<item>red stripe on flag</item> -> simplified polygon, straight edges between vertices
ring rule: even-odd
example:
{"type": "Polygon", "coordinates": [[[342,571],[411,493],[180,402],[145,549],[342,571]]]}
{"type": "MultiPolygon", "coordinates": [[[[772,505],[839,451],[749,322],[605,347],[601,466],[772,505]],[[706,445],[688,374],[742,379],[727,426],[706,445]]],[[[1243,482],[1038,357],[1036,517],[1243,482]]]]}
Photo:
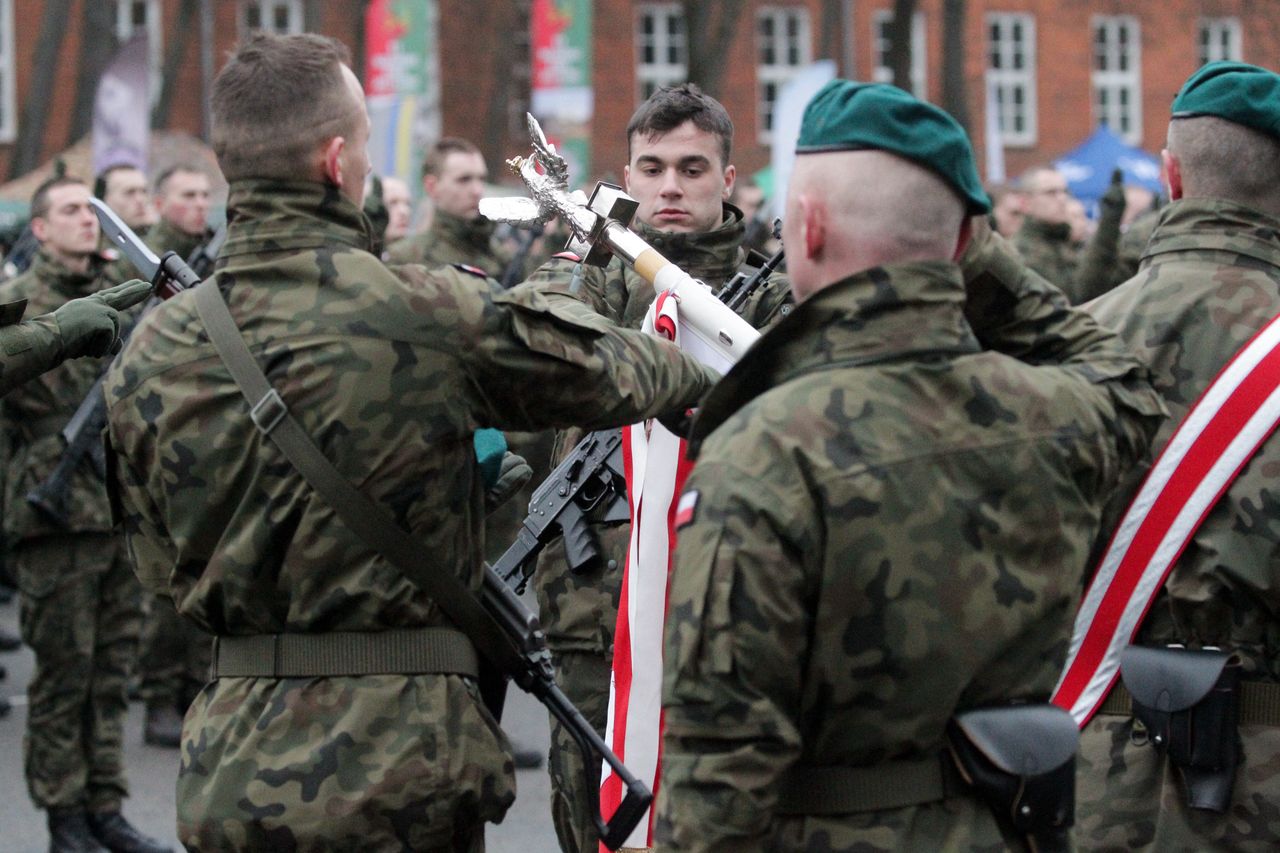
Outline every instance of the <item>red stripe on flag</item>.
{"type": "MultiPolygon", "coordinates": [[[[1194,491],[1242,428],[1277,387],[1276,378],[1280,369],[1280,349],[1273,349],[1255,366],[1230,395],[1191,446],[1148,511],[1116,571],[1114,578],[1088,628],[1078,653],[1052,701],[1060,707],[1070,709],[1080,697],[1105,656],[1124,610],[1154,553],[1194,491]]],[[[1163,570],[1159,588],[1185,549],[1189,536],[1163,570]]],[[[1217,497],[1202,513],[1201,519],[1212,509],[1217,497]]],[[[1144,616],[1154,601],[1154,595],[1143,610],[1144,616]]],[[[1246,456],[1241,469],[1251,457],[1246,456]]]]}

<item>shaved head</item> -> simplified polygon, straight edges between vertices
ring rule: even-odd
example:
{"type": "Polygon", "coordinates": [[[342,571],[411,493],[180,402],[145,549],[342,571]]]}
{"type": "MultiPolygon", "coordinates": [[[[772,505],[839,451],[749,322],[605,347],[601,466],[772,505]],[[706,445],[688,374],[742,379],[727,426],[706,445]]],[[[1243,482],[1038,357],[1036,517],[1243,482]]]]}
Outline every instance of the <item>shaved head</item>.
{"type": "Polygon", "coordinates": [[[788,269],[798,302],[827,285],[878,265],[928,260],[953,260],[965,217],[965,204],[957,192],[937,174],[897,155],[875,149],[806,154],[797,158],[789,186],[783,240],[788,249],[788,269]]]}
{"type": "Polygon", "coordinates": [[[1229,200],[1275,216],[1280,216],[1280,140],[1231,121],[1209,116],[1173,119],[1169,123],[1167,151],[1176,161],[1181,183],[1181,197],[1229,200]]]}

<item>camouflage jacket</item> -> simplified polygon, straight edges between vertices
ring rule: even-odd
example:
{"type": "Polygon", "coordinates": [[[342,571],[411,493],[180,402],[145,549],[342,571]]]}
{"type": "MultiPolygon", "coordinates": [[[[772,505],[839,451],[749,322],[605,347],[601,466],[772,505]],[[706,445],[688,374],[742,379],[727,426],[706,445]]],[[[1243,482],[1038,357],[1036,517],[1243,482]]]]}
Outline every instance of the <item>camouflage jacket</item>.
{"type": "Polygon", "coordinates": [[[998,236],[971,257],[969,306],[955,265],[929,261],[867,270],[815,294],[772,328],[705,399],[694,428],[697,462],[684,495],[697,494],[692,519],[679,532],[665,635],[663,776],[658,809],[658,838],[670,850],[935,850],[1016,848],[976,797],[842,816],[781,817],[775,809],[786,775],[820,765],[870,768],[942,754],[946,722],[957,711],[1024,700],[1045,701],[1056,680],[1102,509],[1119,476],[1143,455],[1162,411],[1139,363],[1110,335],[1035,275],[1023,275],[998,236]]]}
{"type": "Polygon", "coordinates": [[[0,396],[7,394],[31,379],[56,366],[63,360],[61,338],[57,323],[49,313],[22,322],[26,299],[0,304],[0,388],[0,396]]]}
{"type": "MultiPolygon", "coordinates": [[[[543,625],[552,647],[558,651],[584,651],[604,653],[612,646],[621,580],[629,534],[629,525],[614,525],[606,529],[598,525],[593,529],[604,552],[615,564],[606,578],[569,573],[560,548],[550,548],[539,562],[535,582],[543,625]]],[[[568,252],[553,257],[526,281],[552,299],[569,295],[589,306],[594,312],[623,327],[638,329],[656,295],[653,286],[614,257],[605,268],[584,265],[568,252]]],[[[748,257],[742,245],[745,231],[740,210],[726,203],[724,224],[709,233],[683,234],[660,232],[638,223],[636,231],[662,255],[688,273],[717,290],[738,272],[748,257]]],[[[765,287],[742,308],[742,316],[759,328],[791,309],[790,284],[783,273],[773,273],[765,287]]],[[[553,452],[553,463],[562,460],[586,432],[572,428],[558,434],[553,452]]]]}
{"type": "Polygon", "coordinates": [[[1070,299],[1080,262],[1081,248],[1070,240],[1070,226],[1066,223],[1051,223],[1028,216],[1013,239],[1014,245],[1028,267],[1063,291],[1070,299]]]}
{"type": "Polygon", "coordinates": [[[407,236],[390,245],[385,253],[389,264],[421,264],[431,267],[453,264],[464,264],[477,267],[493,278],[500,278],[511,255],[494,237],[495,224],[482,218],[470,222],[437,209],[427,232],[407,236]]]}
{"type": "MultiPolygon", "coordinates": [[[[694,402],[715,377],[667,344],[566,315],[532,290],[502,292],[491,280],[454,269],[388,268],[368,252],[371,235],[365,215],[335,190],[316,185],[246,181],[232,185],[228,234],[214,273],[250,349],[304,429],[347,479],[421,540],[424,559],[480,589],[484,489],[472,441],[477,427],[535,429],[582,422],[604,428],[694,402]]],[[[188,291],[168,300],[146,317],[107,377],[110,446],[117,460],[120,502],[137,573],[148,589],[172,597],[182,614],[217,636],[374,630],[442,624],[436,604],[345,527],[250,421],[247,405],[206,337],[188,291]]],[[[477,821],[500,819],[514,793],[500,734],[465,678],[427,675],[311,679],[223,678],[208,686],[187,719],[188,749],[202,748],[186,778],[207,804],[192,831],[214,834],[284,804],[279,822],[303,849],[312,846],[303,833],[333,831],[334,809],[363,817],[351,826],[368,849],[389,845],[387,820],[430,823],[409,847],[428,849],[461,814],[477,821]],[[332,776],[315,775],[316,796],[282,801],[270,774],[314,773],[310,757],[322,753],[337,761],[332,776]]],[[[218,836],[216,845],[254,846],[218,836]]]]}
{"type": "MultiPolygon", "coordinates": [[[[66,444],[60,433],[104,369],[99,359],[72,359],[11,391],[0,404],[0,414],[9,437],[10,452],[5,479],[5,532],[11,541],[68,532],[47,520],[26,502],[25,494],[49,476],[61,458],[66,444]]],[[[86,296],[114,283],[103,279],[104,262],[95,258],[88,273],[73,272],[42,250],[26,273],[0,285],[0,303],[26,299],[28,312],[34,315],[48,314],[74,298],[86,296]]],[[[87,460],[74,474],[69,504],[70,532],[107,532],[113,527],[105,485],[87,460]]],[[[132,322],[130,314],[121,314],[127,325],[132,322]]]]}
{"type": "Polygon", "coordinates": [[[158,255],[162,255],[166,252],[173,251],[185,261],[190,258],[194,251],[212,236],[212,232],[207,231],[200,234],[192,235],[179,230],[162,218],[147,231],[144,242],[158,255]]]}
{"type": "MultiPolygon", "coordinates": [[[[1280,310],[1280,220],[1226,201],[1184,200],[1163,207],[1136,277],[1086,306],[1095,317],[1112,327],[1152,367],[1154,384],[1170,410],[1170,418],[1157,435],[1154,450],[1160,452],[1193,403],[1231,357],[1280,310]]],[[[1246,677],[1280,682],[1280,512],[1280,437],[1274,435],[1265,442],[1211,511],[1185,550],[1138,633],[1142,645],[1182,643],[1192,647],[1211,645],[1235,651],[1244,661],[1246,677]]],[[[1141,481],[1135,475],[1121,494],[1125,505],[1141,481]]]]}

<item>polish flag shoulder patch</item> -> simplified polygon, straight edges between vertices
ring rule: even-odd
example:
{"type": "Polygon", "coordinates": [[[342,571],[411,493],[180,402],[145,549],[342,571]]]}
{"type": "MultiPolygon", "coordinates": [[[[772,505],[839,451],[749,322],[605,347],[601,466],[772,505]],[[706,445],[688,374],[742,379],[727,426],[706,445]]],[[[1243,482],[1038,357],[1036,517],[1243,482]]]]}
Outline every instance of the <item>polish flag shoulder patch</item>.
{"type": "Polygon", "coordinates": [[[699,498],[699,493],[696,489],[685,492],[680,498],[675,516],[674,525],[677,530],[691,524],[695,519],[696,509],[699,498]]]}

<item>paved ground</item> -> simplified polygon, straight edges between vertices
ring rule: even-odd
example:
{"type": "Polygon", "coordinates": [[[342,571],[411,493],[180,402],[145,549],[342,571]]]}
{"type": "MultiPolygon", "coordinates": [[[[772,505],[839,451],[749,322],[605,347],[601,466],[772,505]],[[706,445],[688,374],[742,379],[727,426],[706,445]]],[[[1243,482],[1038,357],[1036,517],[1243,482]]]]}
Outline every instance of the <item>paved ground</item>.
{"type": "MultiPolygon", "coordinates": [[[[0,662],[8,671],[8,678],[0,683],[0,692],[14,700],[14,711],[0,722],[0,849],[9,853],[37,853],[47,849],[48,838],[42,814],[33,807],[27,795],[22,772],[22,735],[25,725],[25,687],[31,674],[32,654],[26,650],[0,655],[0,662]]],[[[125,816],[151,835],[168,840],[178,848],[174,827],[173,792],[177,769],[177,752],[143,745],[141,737],[143,711],[140,705],[132,704],[126,730],[128,771],[132,794],[125,806],[125,816]]],[[[545,769],[518,771],[519,797],[503,824],[489,827],[486,849],[491,853],[554,853],[558,850],[549,814],[549,784],[545,769]]],[[[513,738],[546,751],[549,741],[546,713],[539,703],[513,687],[507,701],[504,723],[513,738]]],[[[0,625],[17,631],[17,603],[0,605],[0,625]]]]}

